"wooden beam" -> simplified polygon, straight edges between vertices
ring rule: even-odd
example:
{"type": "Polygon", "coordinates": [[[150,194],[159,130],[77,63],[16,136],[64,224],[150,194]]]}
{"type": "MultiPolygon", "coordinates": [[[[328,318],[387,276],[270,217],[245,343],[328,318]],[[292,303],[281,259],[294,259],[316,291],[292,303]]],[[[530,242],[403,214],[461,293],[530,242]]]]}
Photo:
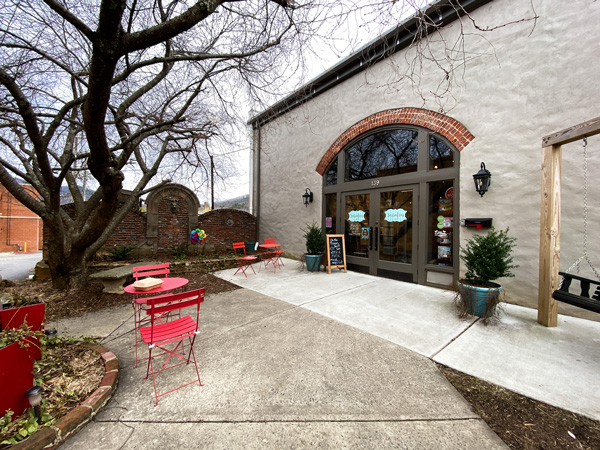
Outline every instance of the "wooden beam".
{"type": "Polygon", "coordinates": [[[566,144],[583,138],[592,136],[600,133],[600,117],[579,124],[558,132],[549,135],[542,138],[542,147],[547,147],[566,144]]]}
{"type": "Polygon", "coordinates": [[[552,293],[559,287],[560,247],[561,201],[561,155],[562,151],[560,145],[543,147],[542,176],[542,188],[540,230],[539,284],[538,297],[538,322],[548,327],[556,327],[558,311],[557,301],[552,298],[552,293]]]}

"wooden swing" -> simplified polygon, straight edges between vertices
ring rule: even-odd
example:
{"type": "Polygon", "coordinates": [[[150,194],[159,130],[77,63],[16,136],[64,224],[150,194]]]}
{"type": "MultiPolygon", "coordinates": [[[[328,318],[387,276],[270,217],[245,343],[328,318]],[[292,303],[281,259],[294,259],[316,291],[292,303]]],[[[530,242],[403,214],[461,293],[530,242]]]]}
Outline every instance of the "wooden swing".
{"type": "Polygon", "coordinates": [[[584,222],[583,227],[583,255],[565,272],[559,272],[559,275],[563,277],[559,288],[553,292],[552,297],[557,300],[578,307],[598,313],[600,313],[600,281],[589,279],[569,274],[575,267],[579,273],[581,262],[586,261],[596,276],[597,279],[600,280],[600,276],[587,255],[587,214],[588,210],[587,155],[587,138],[583,138],[583,159],[584,163],[583,180],[584,193],[583,198],[584,202],[583,215],[584,222]],[[569,293],[569,289],[573,280],[579,281],[581,289],[579,294],[569,293]],[[592,297],[590,297],[590,285],[595,285],[596,287],[592,297]]]}
{"type": "Polygon", "coordinates": [[[560,260],[560,220],[561,198],[561,159],[562,145],[579,140],[584,138],[584,177],[587,177],[587,165],[585,152],[587,144],[585,138],[600,134],[600,117],[588,121],[542,138],[543,155],[542,170],[542,195],[540,229],[539,291],[538,292],[538,322],[549,327],[557,326],[558,307],[557,300],[592,311],[600,313],[600,282],[568,273],[575,267],[579,268],[581,262],[586,260],[599,280],[598,273],[587,256],[587,178],[584,184],[584,254],[565,272],[559,272],[560,260]],[[578,293],[569,292],[573,279],[580,283],[580,289],[578,293]],[[596,287],[590,298],[590,286],[596,287]],[[564,277],[559,282],[559,276],[564,277]]]}
{"type": "Polygon", "coordinates": [[[563,278],[561,287],[553,292],[553,298],[559,301],[588,310],[598,313],[600,313],[600,282],[588,279],[563,272],[558,272],[563,278]],[[580,282],[581,291],[579,295],[569,292],[569,288],[573,279],[580,282]],[[590,298],[590,285],[595,285],[596,287],[592,296],[590,298]]]}

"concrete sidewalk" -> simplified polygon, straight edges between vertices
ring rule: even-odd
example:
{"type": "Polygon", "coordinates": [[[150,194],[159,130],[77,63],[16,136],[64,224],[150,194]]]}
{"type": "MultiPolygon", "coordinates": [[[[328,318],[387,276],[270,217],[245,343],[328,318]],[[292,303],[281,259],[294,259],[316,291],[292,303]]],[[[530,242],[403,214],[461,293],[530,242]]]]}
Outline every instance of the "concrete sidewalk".
{"type": "Polygon", "coordinates": [[[222,271],[217,275],[238,285],[290,303],[377,336],[443,364],[507,388],[537,400],[600,420],[600,323],[561,315],[558,327],[548,328],[537,324],[537,310],[507,304],[503,305],[499,323],[485,327],[478,319],[458,320],[452,301],[453,292],[350,272],[346,273],[334,269],[331,274],[305,272],[297,261],[285,260],[285,267],[276,273],[265,271],[247,278],[240,274],[233,276],[234,271],[222,271]]]}
{"type": "MultiPolygon", "coordinates": [[[[145,367],[133,368],[131,307],[126,306],[48,325],[57,327],[61,334],[95,334],[105,337],[103,343],[118,355],[120,366],[119,388],[104,410],[60,448],[128,449],[211,448],[243,449],[342,448],[433,448],[458,449],[507,448],[445,379],[431,360],[394,343],[291,303],[246,288],[208,297],[201,309],[201,333],[195,347],[204,386],[192,385],[162,397],[155,408],[152,380],[144,380],[145,367]]],[[[311,298],[330,296],[335,291],[341,300],[345,289],[377,288],[379,279],[371,279],[368,286],[359,281],[363,276],[332,277],[323,278],[324,283],[310,283],[322,275],[296,273],[286,282],[285,271],[271,278],[268,273],[247,280],[266,285],[295,286],[311,298]],[[339,291],[327,285],[337,279],[339,291]]],[[[162,390],[195,378],[193,367],[181,367],[159,375],[162,390]]],[[[295,263],[286,260],[286,269],[291,275],[295,263]]]]}

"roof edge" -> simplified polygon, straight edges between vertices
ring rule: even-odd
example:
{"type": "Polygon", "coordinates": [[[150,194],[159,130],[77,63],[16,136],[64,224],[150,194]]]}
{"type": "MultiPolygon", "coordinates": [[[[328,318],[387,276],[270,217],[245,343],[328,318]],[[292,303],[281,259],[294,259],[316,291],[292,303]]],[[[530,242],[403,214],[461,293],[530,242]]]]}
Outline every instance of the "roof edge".
{"type": "Polygon", "coordinates": [[[426,30],[426,35],[435,28],[442,27],[451,23],[466,14],[494,0],[442,0],[417,13],[339,62],[283,99],[277,102],[259,114],[249,119],[247,123],[254,128],[260,127],[317,96],[384,59],[409,46],[414,42],[420,23],[417,17],[425,14],[431,21],[426,30]]]}

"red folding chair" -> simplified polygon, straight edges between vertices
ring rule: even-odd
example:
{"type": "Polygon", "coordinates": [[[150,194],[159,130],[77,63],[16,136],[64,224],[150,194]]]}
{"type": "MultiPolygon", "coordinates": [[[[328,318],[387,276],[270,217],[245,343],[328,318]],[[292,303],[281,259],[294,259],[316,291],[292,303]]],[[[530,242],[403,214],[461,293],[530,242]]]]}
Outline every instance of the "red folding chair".
{"type": "Polygon", "coordinates": [[[196,380],[186,383],[175,388],[159,394],[156,385],[156,374],[193,361],[196,371],[198,384],[202,386],[194,350],[195,339],[199,332],[198,328],[200,304],[204,301],[204,289],[199,289],[182,293],[155,297],[147,300],[148,307],[147,314],[150,318],[150,325],[139,329],[143,340],[148,346],[149,353],[147,373],[145,379],[152,375],[156,401],[155,407],[158,403],[158,398],[174,391],[195,383],[196,380]],[[195,305],[195,320],[189,315],[161,324],[157,317],[195,305]],[[160,369],[155,370],[154,359],[165,357],[160,369]],[[183,344],[187,338],[189,345],[189,351],[186,356],[183,344]],[[156,354],[155,349],[159,349],[163,352],[156,354]],[[168,365],[173,359],[176,363],[168,365]]]}
{"type": "MultiPolygon", "coordinates": [[[[282,254],[283,255],[284,251],[279,249],[275,250],[271,250],[273,263],[278,266],[282,266],[284,265],[282,260],[281,259],[282,254]]],[[[264,240],[265,244],[274,244],[276,243],[276,239],[274,238],[265,238],[264,240]]]]}
{"type": "Polygon", "coordinates": [[[257,260],[257,256],[247,256],[245,249],[245,242],[239,242],[237,243],[233,243],[233,247],[236,260],[239,266],[238,270],[234,273],[234,277],[241,269],[247,279],[246,271],[248,267],[252,269],[253,273],[256,274],[251,264],[257,260]],[[243,257],[241,255],[243,251],[243,257]]]}
{"type": "MultiPolygon", "coordinates": [[[[143,315],[143,311],[147,309],[147,305],[148,297],[140,297],[134,295],[132,302],[134,313],[135,351],[135,363],[134,367],[137,367],[137,362],[146,358],[138,359],[138,344],[141,340],[139,334],[139,330],[142,325],[148,322],[149,319],[143,315]]],[[[168,263],[153,265],[132,267],[134,282],[149,277],[155,277],[164,276],[166,279],[170,273],[170,264],[168,263]]]]}

